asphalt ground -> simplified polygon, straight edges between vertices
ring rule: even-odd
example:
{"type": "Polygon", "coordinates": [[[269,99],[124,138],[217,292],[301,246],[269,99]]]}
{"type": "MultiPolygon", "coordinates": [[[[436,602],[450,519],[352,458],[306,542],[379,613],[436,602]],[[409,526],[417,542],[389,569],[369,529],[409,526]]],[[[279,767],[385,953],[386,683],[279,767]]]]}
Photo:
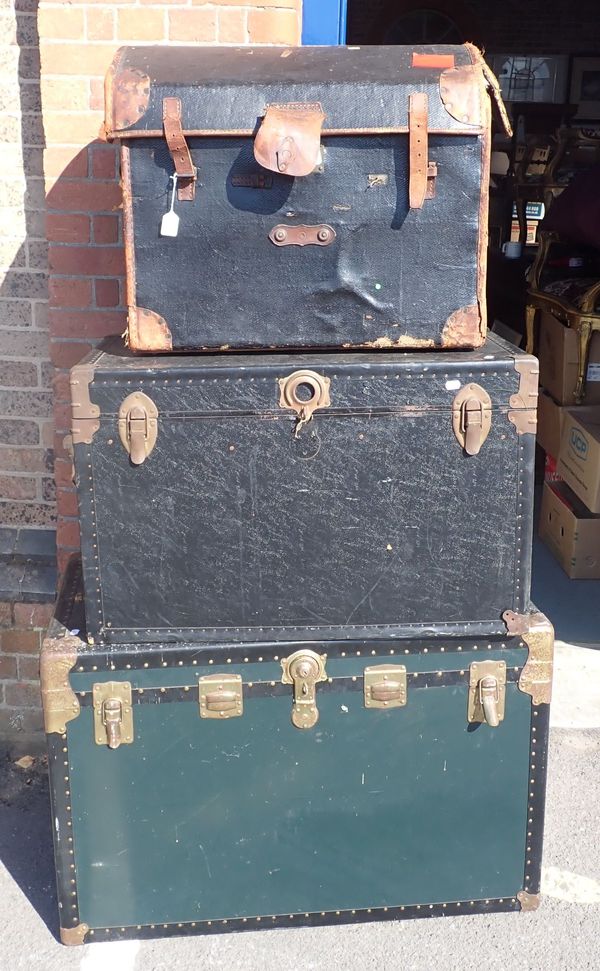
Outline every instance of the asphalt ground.
{"type": "Polygon", "coordinates": [[[600,968],[600,845],[598,819],[600,808],[600,650],[557,644],[554,698],[552,709],[542,906],[536,912],[456,917],[333,927],[267,931],[163,940],[104,943],[68,948],[58,943],[57,909],[52,855],[47,780],[42,766],[36,764],[28,771],[6,762],[0,771],[0,971],[198,971],[326,971],[393,971],[582,971],[600,968]]]}

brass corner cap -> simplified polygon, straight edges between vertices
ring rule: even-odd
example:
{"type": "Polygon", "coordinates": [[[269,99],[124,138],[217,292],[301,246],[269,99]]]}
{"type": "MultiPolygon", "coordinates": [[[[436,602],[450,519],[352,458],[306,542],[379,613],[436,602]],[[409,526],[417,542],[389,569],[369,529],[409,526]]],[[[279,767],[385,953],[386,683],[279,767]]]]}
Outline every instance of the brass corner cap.
{"type": "Polygon", "coordinates": [[[521,911],[528,912],[537,910],[539,908],[541,900],[539,893],[530,893],[524,890],[520,890],[516,895],[521,907],[521,911]]]}
{"type": "Polygon", "coordinates": [[[56,733],[65,734],[67,722],[77,717],[80,713],[80,704],[69,682],[69,673],[76,663],[80,641],[77,636],[67,636],[59,638],[46,638],[43,643],[40,655],[40,680],[45,732],[48,734],[56,733]]]}
{"type": "Polygon", "coordinates": [[[60,927],[60,936],[61,942],[65,945],[70,946],[83,945],[85,937],[89,930],[89,926],[85,923],[81,923],[71,928],[60,927]]]}
{"type": "Polygon", "coordinates": [[[502,615],[509,634],[521,637],[528,649],[528,657],[519,677],[519,689],[530,695],[534,706],[550,703],[552,692],[554,645],[554,629],[547,617],[539,611],[528,614],[519,614],[508,610],[502,615]]]}

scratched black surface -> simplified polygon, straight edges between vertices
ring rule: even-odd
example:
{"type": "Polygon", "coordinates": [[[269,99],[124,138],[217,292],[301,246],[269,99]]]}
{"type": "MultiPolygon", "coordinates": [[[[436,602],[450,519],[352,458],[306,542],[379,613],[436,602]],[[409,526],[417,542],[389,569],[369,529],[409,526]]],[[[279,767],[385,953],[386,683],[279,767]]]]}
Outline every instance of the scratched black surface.
{"type": "Polygon", "coordinates": [[[240,188],[231,184],[236,175],[264,172],[253,157],[251,138],[190,138],[190,149],[199,174],[195,202],[175,204],[180,220],[177,238],[159,236],[162,215],[169,209],[172,162],[162,139],[142,139],[132,144],[131,161],[137,305],[159,314],[168,322],[174,349],[215,348],[351,346],[406,338],[439,340],[449,316],[462,307],[477,304],[477,256],[482,167],[480,138],[464,136],[429,137],[429,160],[437,162],[436,196],[419,209],[408,209],[407,135],[380,137],[342,137],[326,139],[323,170],[301,179],[273,173],[271,189],[240,188]],[[337,238],[329,246],[274,246],[268,235],[278,225],[331,225],[337,238]],[[388,184],[369,187],[369,174],[384,175],[388,184]]]}
{"type": "Polygon", "coordinates": [[[194,629],[196,637],[214,638],[214,628],[235,639],[264,639],[264,630],[284,632],[309,627],[323,638],[335,638],[346,626],[420,626],[434,632],[437,625],[474,623],[482,631],[499,632],[504,609],[524,610],[529,594],[533,435],[518,436],[506,413],[509,398],[519,387],[513,353],[499,341],[489,341],[484,354],[413,355],[316,355],[287,359],[253,356],[188,360],[163,358],[159,369],[146,359],[96,354],[96,376],[90,396],[101,408],[101,426],[90,446],[76,445],[76,465],[81,497],[82,537],[89,631],[95,637],[126,639],[132,632],[194,629]],[[297,366],[310,366],[331,377],[332,409],[320,412],[295,440],[293,415],[278,408],[277,375],[288,375],[297,366]],[[160,412],[157,446],[143,465],[134,468],[118,439],[115,407],[135,386],[152,396],[160,412]],[[478,456],[466,457],[451,431],[451,403],[457,386],[476,379],[489,391],[495,407],[490,435],[478,456]]]}

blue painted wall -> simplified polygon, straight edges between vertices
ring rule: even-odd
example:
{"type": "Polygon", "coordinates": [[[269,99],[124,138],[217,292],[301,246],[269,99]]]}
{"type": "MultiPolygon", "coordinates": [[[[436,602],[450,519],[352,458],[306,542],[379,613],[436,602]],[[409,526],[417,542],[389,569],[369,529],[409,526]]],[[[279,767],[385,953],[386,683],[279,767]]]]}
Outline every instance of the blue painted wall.
{"type": "Polygon", "coordinates": [[[302,45],[334,45],[345,44],[346,36],[346,18],[347,0],[303,0],[303,16],[302,45]]]}

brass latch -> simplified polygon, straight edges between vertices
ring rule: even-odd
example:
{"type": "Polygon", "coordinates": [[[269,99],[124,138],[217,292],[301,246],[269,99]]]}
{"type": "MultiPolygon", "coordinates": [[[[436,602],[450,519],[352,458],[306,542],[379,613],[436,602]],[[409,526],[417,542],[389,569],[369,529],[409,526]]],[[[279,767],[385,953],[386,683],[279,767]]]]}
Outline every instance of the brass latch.
{"type": "Polygon", "coordinates": [[[380,709],[401,707],[406,705],[407,695],[407,684],[406,667],[402,665],[380,665],[364,668],[364,704],[366,708],[375,708],[380,709]]]}
{"type": "Polygon", "coordinates": [[[134,466],[142,464],[152,451],[156,443],[158,431],[158,409],[152,400],[142,392],[135,392],[124,399],[119,409],[118,424],[120,440],[128,453],[134,466]]]}
{"type": "Polygon", "coordinates": [[[243,699],[242,676],[233,674],[216,674],[200,677],[199,682],[199,702],[201,718],[224,719],[241,716],[243,712],[243,699]]]}
{"type": "Polygon", "coordinates": [[[492,418],[491,407],[491,398],[485,389],[476,384],[469,384],[461,388],[454,398],[452,408],[452,417],[454,434],[466,453],[471,456],[478,454],[490,431],[492,418]]]}
{"type": "Polygon", "coordinates": [[[107,745],[111,749],[116,749],[122,744],[131,744],[134,738],[132,700],[132,691],[130,682],[108,682],[93,685],[93,705],[95,741],[97,745],[107,745]]]}
{"type": "Polygon", "coordinates": [[[506,678],[506,661],[485,661],[483,662],[474,662],[470,665],[469,674],[468,716],[468,722],[485,722],[491,727],[497,727],[504,718],[505,708],[506,678]]]}
{"type": "Polygon", "coordinates": [[[310,370],[300,370],[278,380],[280,391],[279,407],[296,411],[298,418],[294,433],[297,438],[301,428],[312,419],[313,414],[317,409],[330,407],[331,403],[329,391],[330,385],[330,378],[310,370]]]}
{"type": "Polygon", "coordinates": [[[288,684],[293,684],[293,701],[291,719],[294,726],[300,729],[312,728],[318,721],[319,715],[316,703],[316,683],[327,680],[325,665],[328,655],[319,655],[313,651],[307,649],[297,651],[292,655],[281,660],[283,674],[281,683],[288,684]]]}

